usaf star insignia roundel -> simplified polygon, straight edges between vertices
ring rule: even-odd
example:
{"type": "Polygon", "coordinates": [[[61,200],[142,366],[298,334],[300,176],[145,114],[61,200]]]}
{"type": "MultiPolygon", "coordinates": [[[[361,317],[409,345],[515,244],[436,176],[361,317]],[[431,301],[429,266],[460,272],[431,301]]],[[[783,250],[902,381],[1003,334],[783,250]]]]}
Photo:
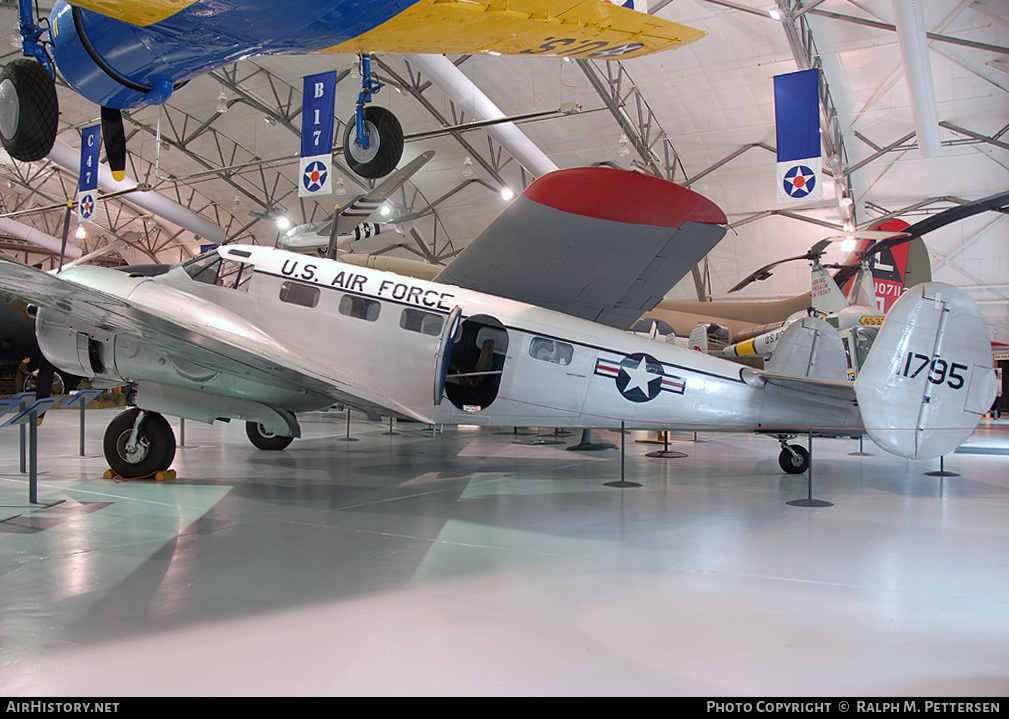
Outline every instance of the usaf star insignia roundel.
{"type": "Polygon", "coordinates": [[[615,379],[616,388],[625,399],[639,403],[651,401],[664,391],[683,394],[685,390],[685,382],[682,378],[666,373],[661,363],[650,355],[643,353],[634,353],[618,361],[601,358],[597,360],[595,374],[615,379]]]}

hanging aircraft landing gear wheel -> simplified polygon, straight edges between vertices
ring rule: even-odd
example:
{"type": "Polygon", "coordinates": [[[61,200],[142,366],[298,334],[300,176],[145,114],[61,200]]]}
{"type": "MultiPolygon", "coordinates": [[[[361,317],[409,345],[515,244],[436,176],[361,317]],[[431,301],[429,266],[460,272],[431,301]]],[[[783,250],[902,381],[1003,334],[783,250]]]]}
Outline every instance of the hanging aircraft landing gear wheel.
{"type": "Polygon", "coordinates": [[[28,58],[18,58],[5,66],[0,74],[0,138],[4,148],[16,160],[28,162],[44,159],[52,150],[57,133],[58,115],[58,102],[53,77],[38,61],[28,58]]]}
{"type": "Polygon", "coordinates": [[[175,454],[176,442],[172,427],[162,415],[152,412],[143,412],[136,434],[136,440],[131,446],[130,439],[136,422],[142,411],[135,408],[120,413],[110,423],[104,435],[103,449],[106,460],[115,474],[126,479],[132,479],[150,476],[160,471],[169,469],[175,454]]]}
{"type": "Polygon", "coordinates": [[[401,125],[393,113],[385,108],[377,106],[366,106],[364,110],[364,129],[369,145],[367,149],[357,143],[356,120],[352,117],[346,127],[343,140],[343,150],[345,159],[352,170],[359,175],[371,179],[379,178],[389,174],[397,165],[402,157],[404,140],[401,125]]]}
{"type": "Polygon", "coordinates": [[[778,459],[779,465],[784,472],[791,474],[800,474],[806,471],[809,467],[810,462],[808,450],[800,445],[791,445],[783,446],[778,459]]]}
{"type": "Polygon", "coordinates": [[[269,450],[282,450],[292,443],[294,438],[289,436],[283,436],[274,434],[265,429],[259,422],[246,421],[246,432],[249,439],[253,445],[260,449],[269,450]]]}

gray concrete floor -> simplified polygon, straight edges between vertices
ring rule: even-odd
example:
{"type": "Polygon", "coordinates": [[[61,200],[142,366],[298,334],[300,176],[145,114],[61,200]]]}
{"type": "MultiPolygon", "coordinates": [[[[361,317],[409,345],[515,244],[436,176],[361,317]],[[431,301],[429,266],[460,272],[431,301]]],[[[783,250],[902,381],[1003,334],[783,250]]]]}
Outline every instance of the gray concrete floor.
{"type": "MultiPolygon", "coordinates": [[[[807,495],[806,475],[786,476],[777,467],[775,440],[743,435],[674,435],[671,447],[689,455],[679,459],[649,459],[645,433],[626,435],[626,477],[641,487],[610,488],[620,471],[620,452],[566,452],[579,435],[560,437],[564,444],[531,443],[536,437],[487,429],[448,429],[437,437],[415,425],[389,426],[354,418],[348,442],[343,412],[303,417],[304,437],[282,452],[257,451],[246,441],[242,424],[185,424],[185,444],[175,455],[175,480],[118,482],[102,478],[101,434],[115,410],[87,411],[85,456],[79,455],[77,411],[51,411],[39,429],[38,506],[28,504],[28,478],[19,471],[17,429],[0,429],[0,520],[0,572],[0,696],[406,695],[1009,696],[1009,455],[1009,423],[985,423],[962,451],[943,460],[955,477],[926,476],[938,463],[894,459],[866,441],[868,456],[853,456],[858,440],[814,440],[813,495],[834,504],[820,509],[787,504],[807,495]]],[[[594,437],[620,443],[618,434],[598,431],[594,437]]]]}

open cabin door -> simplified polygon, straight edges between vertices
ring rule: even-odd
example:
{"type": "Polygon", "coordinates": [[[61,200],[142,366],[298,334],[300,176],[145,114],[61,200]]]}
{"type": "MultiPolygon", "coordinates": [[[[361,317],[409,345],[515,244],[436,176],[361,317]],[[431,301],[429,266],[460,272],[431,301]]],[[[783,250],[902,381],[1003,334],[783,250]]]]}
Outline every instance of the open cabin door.
{"type": "Polygon", "coordinates": [[[475,413],[487,408],[497,398],[508,347],[508,332],[497,318],[486,315],[475,315],[459,322],[459,318],[450,318],[449,326],[439,353],[439,364],[435,390],[435,400],[438,405],[442,396],[448,397],[454,406],[466,412],[475,413]]]}
{"type": "Polygon", "coordinates": [[[451,311],[444,328],[437,353],[434,380],[434,405],[439,406],[444,396],[446,379],[450,358],[454,344],[458,338],[461,322],[461,306],[455,306],[451,311]]]}

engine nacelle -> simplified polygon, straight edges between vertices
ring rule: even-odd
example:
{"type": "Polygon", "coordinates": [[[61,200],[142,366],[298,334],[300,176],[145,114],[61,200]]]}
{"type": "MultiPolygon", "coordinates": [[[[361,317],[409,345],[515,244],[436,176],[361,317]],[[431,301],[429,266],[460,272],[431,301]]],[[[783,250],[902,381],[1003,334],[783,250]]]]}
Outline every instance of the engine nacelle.
{"type": "Polygon", "coordinates": [[[151,347],[128,336],[118,335],[82,323],[65,314],[51,310],[40,310],[36,322],[36,333],[40,349],[54,366],[68,373],[88,378],[96,387],[113,387],[140,379],[172,385],[198,388],[216,379],[218,372],[194,364],[151,347]]]}
{"type": "Polygon", "coordinates": [[[69,316],[51,310],[39,309],[36,321],[36,334],[41,351],[53,366],[66,373],[90,379],[96,386],[109,387],[121,385],[126,381],[116,370],[114,360],[114,336],[74,321],[69,316]]]}

